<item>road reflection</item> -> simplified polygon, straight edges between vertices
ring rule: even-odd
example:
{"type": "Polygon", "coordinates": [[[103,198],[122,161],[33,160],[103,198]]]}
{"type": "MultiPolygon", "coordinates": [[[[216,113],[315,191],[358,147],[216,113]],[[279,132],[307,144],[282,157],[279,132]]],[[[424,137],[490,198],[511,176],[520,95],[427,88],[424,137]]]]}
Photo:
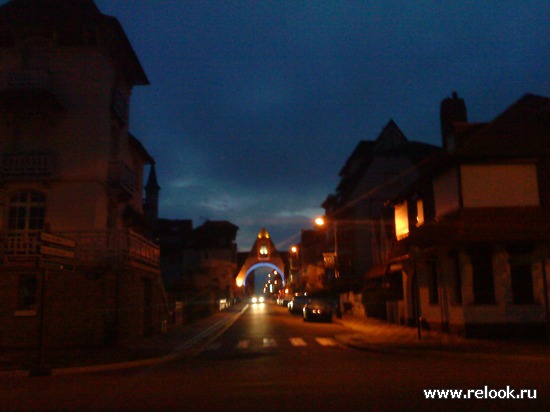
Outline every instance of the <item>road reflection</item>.
{"type": "Polygon", "coordinates": [[[266,304],[264,303],[255,303],[250,305],[250,310],[251,308],[252,313],[265,313],[266,311],[266,304]]]}

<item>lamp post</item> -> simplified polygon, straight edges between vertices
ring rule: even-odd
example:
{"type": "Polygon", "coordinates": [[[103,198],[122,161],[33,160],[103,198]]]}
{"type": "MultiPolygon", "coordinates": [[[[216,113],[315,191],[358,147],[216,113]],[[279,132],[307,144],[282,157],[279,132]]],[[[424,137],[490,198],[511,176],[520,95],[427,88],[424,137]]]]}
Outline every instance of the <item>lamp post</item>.
{"type": "MultiPolygon", "coordinates": [[[[333,225],[334,250],[333,256],[334,260],[334,276],[335,278],[339,278],[338,252],[338,246],[337,227],[338,223],[337,219],[332,221],[333,225]]],[[[322,227],[325,225],[326,221],[323,217],[317,217],[315,220],[315,224],[320,227],[322,227]]]]}
{"type": "MultiPolygon", "coordinates": [[[[332,254],[334,269],[334,279],[336,280],[340,276],[339,272],[338,257],[338,245],[337,228],[337,224],[338,224],[337,220],[332,220],[333,227],[334,247],[334,253],[332,254]]],[[[342,318],[341,301],[340,297],[340,293],[336,290],[337,295],[336,306],[336,315],[338,319],[342,318]]],[[[315,224],[320,227],[325,226],[325,219],[321,217],[315,218],[315,224]]]]}
{"type": "Polygon", "coordinates": [[[290,284],[297,284],[299,279],[297,275],[299,271],[299,248],[295,245],[291,247],[290,252],[291,252],[290,259],[290,284]]]}

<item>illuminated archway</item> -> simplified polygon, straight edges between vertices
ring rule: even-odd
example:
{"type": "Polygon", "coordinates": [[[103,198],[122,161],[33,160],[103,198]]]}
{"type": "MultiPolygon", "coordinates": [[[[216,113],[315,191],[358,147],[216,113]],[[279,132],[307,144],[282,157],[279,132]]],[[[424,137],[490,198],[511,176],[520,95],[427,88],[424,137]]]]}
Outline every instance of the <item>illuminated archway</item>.
{"type": "Polygon", "coordinates": [[[249,268],[244,276],[243,282],[242,285],[246,287],[246,280],[249,274],[253,271],[261,267],[269,267],[277,271],[281,274],[281,278],[284,286],[286,284],[284,274],[284,270],[273,264],[268,262],[262,262],[256,264],[249,268]]]}
{"type": "Polygon", "coordinates": [[[282,279],[283,285],[286,284],[285,277],[285,264],[280,254],[275,247],[266,229],[262,228],[246,260],[240,270],[236,278],[237,287],[246,286],[246,280],[250,272],[263,266],[266,266],[278,271],[280,274],[282,279]]]}

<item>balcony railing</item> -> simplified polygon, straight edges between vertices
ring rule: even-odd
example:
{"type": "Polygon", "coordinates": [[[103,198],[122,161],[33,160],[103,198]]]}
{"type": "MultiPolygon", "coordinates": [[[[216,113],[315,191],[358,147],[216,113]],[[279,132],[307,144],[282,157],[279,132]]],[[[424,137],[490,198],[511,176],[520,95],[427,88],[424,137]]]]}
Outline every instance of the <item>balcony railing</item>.
{"type": "Polygon", "coordinates": [[[137,174],[127,165],[124,162],[118,161],[114,162],[110,162],[108,176],[109,184],[111,188],[124,193],[131,196],[137,191],[137,174]]]}
{"type": "Polygon", "coordinates": [[[48,70],[32,69],[23,69],[6,73],[0,76],[0,98],[9,104],[22,101],[28,104],[31,103],[35,104],[43,102],[56,108],[62,109],[63,105],[57,95],[54,83],[54,77],[48,70]]]}
{"type": "Polygon", "coordinates": [[[45,70],[25,69],[19,71],[11,72],[7,74],[5,87],[8,89],[46,89],[46,90],[50,89],[51,83],[51,74],[45,70]]]}
{"type": "MultiPolygon", "coordinates": [[[[75,264],[91,265],[98,264],[113,264],[127,262],[133,262],[143,264],[151,267],[158,268],[160,255],[159,248],[156,244],[129,230],[121,230],[117,231],[93,231],[59,232],[55,234],[75,241],[75,264]]],[[[4,263],[36,259],[40,257],[39,231],[22,233],[14,231],[2,232],[1,242],[2,246],[1,252],[4,263]]]]}
{"type": "Polygon", "coordinates": [[[28,180],[26,179],[39,180],[48,179],[54,177],[54,166],[53,157],[50,153],[33,152],[31,153],[5,153],[0,156],[0,180],[28,180]]]}

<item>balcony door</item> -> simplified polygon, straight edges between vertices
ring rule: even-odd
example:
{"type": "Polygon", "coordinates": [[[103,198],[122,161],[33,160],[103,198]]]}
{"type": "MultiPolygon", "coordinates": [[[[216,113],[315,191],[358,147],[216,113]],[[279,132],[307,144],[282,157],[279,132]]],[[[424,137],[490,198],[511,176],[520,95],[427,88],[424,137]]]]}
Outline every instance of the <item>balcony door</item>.
{"type": "Polygon", "coordinates": [[[37,233],[44,228],[45,210],[46,199],[44,194],[34,191],[23,191],[15,194],[10,197],[8,220],[8,239],[7,252],[13,254],[32,254],[37,253],[38,238],[37,233]]]}

